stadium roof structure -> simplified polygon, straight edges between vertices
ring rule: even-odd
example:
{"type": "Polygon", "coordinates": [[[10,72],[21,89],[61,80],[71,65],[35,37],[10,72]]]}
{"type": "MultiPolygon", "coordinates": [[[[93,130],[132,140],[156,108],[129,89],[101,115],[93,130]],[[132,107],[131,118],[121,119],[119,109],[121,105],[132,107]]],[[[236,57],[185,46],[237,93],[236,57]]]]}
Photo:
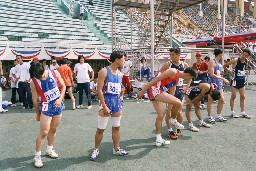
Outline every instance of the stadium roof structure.
{"type": "MultiPolygon", "coordinates": [[[[174,10],[172,9],[179,10],[183,8],[186,8],[193,5],[203,2],[207,0],[180,0],[177,4],[177,1],[175,0],[161,0],[161,5],[157,8],[160,9],[169,9],[174,10]]],[[[136,8],[150,8],[150,4],[148,3],[142,3],[124,0],[117,0],[112,4],[115,6],[127,7],[136,8]]],[[[157,2],[155,2],[156,4],[157,6],[157,2]]]]}

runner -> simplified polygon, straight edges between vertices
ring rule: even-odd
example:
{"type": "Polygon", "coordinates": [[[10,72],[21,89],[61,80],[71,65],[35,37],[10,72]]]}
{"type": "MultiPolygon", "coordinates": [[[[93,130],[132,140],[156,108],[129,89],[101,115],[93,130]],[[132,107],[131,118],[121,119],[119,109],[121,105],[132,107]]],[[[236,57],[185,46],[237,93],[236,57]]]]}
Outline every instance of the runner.
{"type": "Polygon", "coordinates": [[[172,113],[171,112],[171,117],[170,122],[178,129],[183,129],[184,127],[181,123],[176,120],[176,118],[178,114],[182,109],[182,102],[177,98],[170,94],[166,93],[170,87],[174,86],[178,83],[180,78],[184,79],[187,81],[191,80],[191,79],[196,77],[196,73],[195,69],[191,68],[187,68],[184,72],[182,71],[178,71],[174,68],[170,68],[170,69],[165,70],[158,74],[154,77],[149,80],[150,81],[142,90],[138,92],[138,98],[142,98],[146,90],[148,91],[149,98],[150,98],[157,113],[158,114],[156,120],[156,146],[159,146],[166,145],[170,144],[170,141],[166,141],[162,138],[161,134],[162,126],[162,121],[164,117],[164,107],[163,103],[173,104],[173,111],[176,111],[172,113]]]}
{"type": "Polygon", "coordinates": [[[240,117],[235,113],[234,108],[234,101],[236,97],[237,90],[239,91],[240,97],[241,116],[242,117],[250,119],[252,117],[247,114],[246,114],[244,109],[245,107],[245,71],[247,63],[248,63],[247,58],[249,58],[251,54],[250,50],[249,49],[245,49],[241,55],[241,57],[239,58],[234,59],[229,62],[228,62],[223,66],[225,70],[229,72],[233,76],[232,87],[232,92],[230,102],[231,112],[231,116],[235,118],[236,118],[240,117]],[[233,72],[228,69],[227,67],[232,64],[233,66],[233,72]]]}
{"type": "Polygon", "coordinates": [[[30,85],[32,93],[32,96],[36,114],[37,114],[36,120],[40,122],[40,133],[37,138],[36,143],[36,149],[34,161],[34,165],[39,168],[44,166],[41,160],[41,150],[45,140],[47,135],[48,143],[46,153],[47,156],[54,158],[58,158],[58,156],[53,149],[53,146],[56,135],[56,130],[60,122],[62,115],[62,109],[63,105],[62,101],[64,97],[66,88],[64,83],[58,71],[48,70],[44,70],[42,63],[35,63],[31,65],[29,72],[32,79],[33,80],[30,85]],[[41,99],[40,106],[39,104],[39,95],[41,99]],[[61,89],[61,94],[58,87],[59,85],[61,89]],[[39,111],[39,105],[41,109],[39,111]]]}
{"type": "Polygon", "coordinates": [[[101,141],[103,137],[103,133],[106,128],[109,117],[111,114],[112,124],[112,137],[114,146],[113,150],[113,154],[123,156],[127,156],[129,153],[119,147],[119,141],[120,135],[119,131],[120,127],[120,122],[122,115],[123,103],[121,99],[122,93],[121,94],[122,82],[122,75],[118,69],[119,67],[123,68],[125,61],[125,53],[118,51],[114,51],[110,56],[111,65],[101,69],[98,75],[98,85],[97,90],[98,96],[100,103],[100,109],[98,117],[98,126],[95,137],[95,149],[89,159],[94,160],[98,158],[99,152],[99,148],[101,141]]]}
{"type": "MultiPolygon", "coordinates": [[[[183,71],[190,66],[187,63],[180,60],[180,56],[181,52],[179,48],[175,47],[170,49],[170,53],[171,61],[165,63],[159,71],[160,72],[161,72],[169,68],[174,68],[178,70],[179,71],[183,71]]],[[[183,86],[183,80],[184,79],[180,78],[178,84],[169,88],[169,93],[180,99],[181,102],[183,102],[184,94],[188,89],[190,85],[191,81],[188,81],[188,82],[187,86],[183,86]]],[[[170,117],[172,112],[176,112],[173,110],[172,111],[172,106],[173,105],[169,104],[167,106],[167,113],[165,119],[168,129],[168,136],[173,139],[175,140],[181,135],[181,131],[180,129],[176,129],[176,133],[175,134],[173,130],[170,121],[170,117]]],[[[180,110],[178,115],[177,118],[178,122],[182,123],[183,119],[183,117],[182,110],[180,110]]],[[[182,107],[183,105],[183,103],[182,103],[182,107]]]]}
{"type": "Polygon", "coordinates": [[[215,88],[213,84],[209,84],[206,80],[196,80],[192,82],[189,89],[186,93],[185,97],[186,101],[186,115],[189,125],[189,129],[195,132],[197,132],[200,130],[195,126],[193,125],[191,117],[191,113],[192,105],[194,105],[195,109],[196,116],[197,116],[200,122],[199,126],[204,127],[210,128],[213,125],[210,125],[204,122],[201,115],[200,106],[200,101],[206,97],[209,94],[213,100],[219,100],[219,99],[221,96],[220,92],[217,90],[215,88]]]}
{"type": "Polygon", "coordinates": [[[220,49],[215,49],[214,51],[215,59],[211,60],[210,61],[208,66],[210,78],[209,81],[210,83],[214,83],[218,86],[217,87],[216,89],[220,91],[221,95],[220,99],[218,100],[217,111],[216,120],[215,119],[211,114],[211,111],[213,100],[211,96],[208,96],[208,102],[207,106],[208,116],[208,121],[213,124],[217,121],[224,122],[228,121],[227,120],[221,116],[221,113],[223,108],[224,100],[224,96],[222,84],[221,80],[223,80],[228,86],[229,82],[229,81],[221,76],[221,73],[220,62],[223,57],[223,51],[220,49]]]}

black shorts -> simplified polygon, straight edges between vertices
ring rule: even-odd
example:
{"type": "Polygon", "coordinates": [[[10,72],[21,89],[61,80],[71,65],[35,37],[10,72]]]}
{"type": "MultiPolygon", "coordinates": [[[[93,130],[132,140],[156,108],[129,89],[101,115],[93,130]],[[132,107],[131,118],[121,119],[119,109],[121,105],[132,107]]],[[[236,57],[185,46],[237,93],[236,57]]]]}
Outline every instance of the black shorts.
{"type": "Polygon", "coordinates": [[[80,16],[84,16],[84,13],[80,13],[80,16]]]}
{"type": "Polygon", "coordinates": [[[66,90],[70,88],[71,87],[73,86],[66,86],[66,90]]]}

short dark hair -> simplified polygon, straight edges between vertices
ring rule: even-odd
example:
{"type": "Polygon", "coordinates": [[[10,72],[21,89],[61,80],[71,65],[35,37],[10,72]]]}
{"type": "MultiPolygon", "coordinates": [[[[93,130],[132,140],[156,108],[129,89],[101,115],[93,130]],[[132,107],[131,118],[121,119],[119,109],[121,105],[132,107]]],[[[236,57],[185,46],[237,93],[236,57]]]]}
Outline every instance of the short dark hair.
{"type": "Polygon", "coordinates": [[[221,93],[216,89],[214,89],[211,95],[211,96],[213,100],[214,101],[219,100],[221,97],[221,93]]]}
{"type": "Polygon", "coordinates": [[[210,60],[210,57],[207,56],[203,59],[206,61],[206,60],[210,60]]]}
{"type": "Polygon", "coordinates": [[[144,58],[145,61],[146,60],[145,57],[142,57],[141,60],[142,63],[144,58]]]}
{"type": "Polygon", "coordinates": [[[22,55],[16,55],[16,59],[17,57],[21,57],[23,59],[22,55]]]}
{"type": "Polygon", "coordinates": [[[60,60],[60,65],[67,64],[67,60],[68,59],[64,58],[60,60]]]}
{"type": "Polygon", "coordinates": [[[243,52],[245,52],[249,54],[250,55],[251,55],[251,51],[250,50],[246,48],[246,49],[243,50],[243,52]]]}
{"type": "Polygon", "coordinates": [[[43,74],[45,69],[44,68],[42,64],[40,63],[32,63],[29,70],[30,76],[32,78],[34,78],[41,79],[41,78],[43,74]]]}
{"type": "Polygon", "coordinates": [[[184,72],[185,73],[189,73],[192,77],[196,78],[197,74],[196,75],[196,71],[193,67],[189,67],[185,69],[184,72]]]}
{"type": "Polygon", "coordinates": [[[46,59],[42,59],[41,62],[41,63],[46,62],[46,59]]]}
{"type": "Polygon", "coordinates": [[[116,58],[117,60],[117,58],[120,59],[126,54],[124,52],[120,51],[113,51],[110,56],[110,62],[114,62],[116,58]]]}
{"type": "Polygon", "coordinates": [[[179,47],[173,47],[168,51],[173,52],[176,54],[181,54],[181,51],[179,47]]]}
{"type": "Polygon", "coordinates": [[[78,58],[79,63],[80,61],[80,59],[83,58],[85,59],[83,55],[79,55],[78,58]]]}
{"type": "Polygon", "coordinates": [[[218,56],[218,55],[223,53],[223,50],[219,49],[215,49],[214,51],[214,55],[217,56],[218,56]]]}
{"type": "Polygon", "coordinates": [[[51,59],[55,60],[55,56],[51,56],[51,59]]]}

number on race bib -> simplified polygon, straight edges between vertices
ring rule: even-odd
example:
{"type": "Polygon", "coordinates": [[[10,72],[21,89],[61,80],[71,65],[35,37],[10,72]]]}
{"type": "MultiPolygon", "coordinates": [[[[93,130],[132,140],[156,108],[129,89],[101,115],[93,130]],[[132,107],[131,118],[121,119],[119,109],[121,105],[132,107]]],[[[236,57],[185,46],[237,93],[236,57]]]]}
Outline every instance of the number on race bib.
{"type": "Polygon", "coordinates": [[[120,94],[121,92],[121,84],[120,83],[116,83],[108,82],[108,93],[115,94],[120,94]]]}
{"type": "Polygon", "coordinates": [[[47,102],[43,102],[42,105],[42,111],[48,111],[48,103],[47,102]]]}

